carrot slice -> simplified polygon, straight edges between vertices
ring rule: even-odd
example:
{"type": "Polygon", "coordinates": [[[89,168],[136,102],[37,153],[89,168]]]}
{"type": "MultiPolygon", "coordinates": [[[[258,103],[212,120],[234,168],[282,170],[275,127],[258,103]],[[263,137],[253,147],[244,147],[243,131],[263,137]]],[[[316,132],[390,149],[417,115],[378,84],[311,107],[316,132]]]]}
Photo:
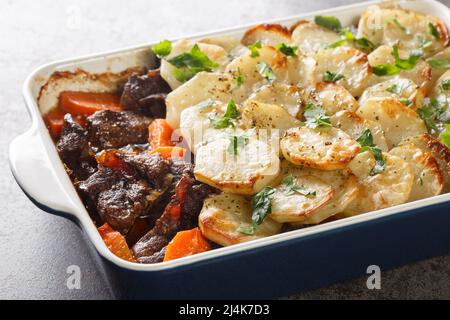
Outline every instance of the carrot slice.
{"type": "Polygon", "coordinates": [[[166,249],[164,261],[168,261],[192,255],[204,252],[211,250],[210,244],[203,236],[199,228],[196,228],[191,230],[178,232],[171,242],[169,244],[166,249]]]}
{"type": "Polygon", "coordinates": [[[160,153],[161,155],[164,159],[175,158],[183,158],[186,154],[186,149],[179,147],[158,147],[150,152],[152,153],[150,154],[156,153],[160,153]]]}
{"type": "Polygon", "coordinates": [[[174,145],[172,138],[173,129],[170,126],[165,119],[156,119],[149,125],[149,142],[152,148],[155,149],[159,147],[172,146],[174,145]]]}
{"type": "Polygon", "coordinates": [[[104,150],[102,151],[96,155],[96,159],[97,163],[104,167],[116,170],[120,170],[128,172],[130,170],[130,166],[121,159],[117,154],[117,150],[112,149],[110,150],[104,150]]]}
{"type": "MultiPolygon", "coordinates": [[[[61,134],[64,122],[64,115],[67,113],[58,108],[55,108],[51,110],[44,116],[44,120],[53,138],[58,138],[61,134]]],[[[73,121],[75,121],[82,126],[86,126],[86,121],[84,117],[80,116],[76,116],[72,118],[75,120],[73,121]]]]}
{"type": "Polygon", "coordinates": [[[110,251],[118,257],[131,262],[136,262],[136,260],[133,255],[133,254],[129,248],[124,236],[120,234],[120,232],[113,230],[109,225],[105,223],[104,225],[98,228],[98,230],[103,240],[110,251]]]}
{"type": "Polygon", "coordinates": [[[73,115],[81,115],[88,116],[98,111],[105,110],[120,111],[123,109],[120,104],[120,96],[115,94],[107,93],[77,92],[70,91],[60,92],[59,101],[59,105],[60,109],[73,115]]]}

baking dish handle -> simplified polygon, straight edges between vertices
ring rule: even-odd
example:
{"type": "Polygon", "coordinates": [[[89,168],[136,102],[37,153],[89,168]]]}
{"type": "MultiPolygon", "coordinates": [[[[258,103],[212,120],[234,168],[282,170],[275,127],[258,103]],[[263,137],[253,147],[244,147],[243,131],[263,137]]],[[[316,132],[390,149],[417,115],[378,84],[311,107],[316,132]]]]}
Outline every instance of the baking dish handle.
{"type": "Polygon", "coordinates": [[[16,138],[10,143],[9,152],[10,167],[17,182],[26,194],[37,206],[46,211],[74,219],[72,202],[69,196],[66,192],[57,178],[48,156],[45,151],[43,140],[40,136],[36,127],[35,127],[16,138]]]}

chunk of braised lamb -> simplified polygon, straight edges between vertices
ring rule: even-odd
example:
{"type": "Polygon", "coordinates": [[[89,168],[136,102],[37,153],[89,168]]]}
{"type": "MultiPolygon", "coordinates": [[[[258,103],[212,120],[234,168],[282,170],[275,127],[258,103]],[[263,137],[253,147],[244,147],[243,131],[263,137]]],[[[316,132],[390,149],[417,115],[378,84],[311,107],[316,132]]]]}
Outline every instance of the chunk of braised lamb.
{"type": "Polygon", "coordinates": [[[142,144],[147,142],[148,138],[148,127],[151,121],[148,117],[128,111],[116,112],[108,110],[103,110],[95,113],[87,118],[87,125],[89,142],[95,147],[100,149],[119,148],[131,144],[142,144]]]}
{"type": "Polygon", "coordinates": [[[56,146],[59,154],[64,163],[71,169],[75,168],[81,157],[87,152],[88,142],[88,134],[87,130],[75,122],[70,114],[66,114],[64,117],[63,127],[62,129],[61,136],[56,146]]]}
{"type": "Polygon", "coordinates": [[[139,263],[153,263],[162,262],[164,255],[164,249],[177,232],[194,228],[197,224],[197,220],[205,198],[214,191],[211,187],[197,182],[190,173],[185,172],[179,181],[176,186],[175,192],[160,218],[156,222],[154,227],[134,245],[132,249],[139,263]]]}
{"type": "Polygon", "coordinates": [[[87,179],[83,181],[78,185],[78,189],[82,192],[88,196],[96,203],[98,198],[99,194],[104,191],[110,189],[115,185],[119,183],[126,184],[130,178],[125,176],[122,172],[108,168],[100,167],[99,170],[92,175],[87,179]]]}
{"type": "Polygon", "coordinates": [[[150,70],[147,74],[141,75],[135,73],[130,76],[126,84],[125,84],[121,99],[121,105],[128,110],[136,110],[143,111],[157,118],[165,118],[166,110],[165,102],[166,94],[170,92],[171,90],[169,86],[161,76],[159,68],[154,70],[150,70]]]}

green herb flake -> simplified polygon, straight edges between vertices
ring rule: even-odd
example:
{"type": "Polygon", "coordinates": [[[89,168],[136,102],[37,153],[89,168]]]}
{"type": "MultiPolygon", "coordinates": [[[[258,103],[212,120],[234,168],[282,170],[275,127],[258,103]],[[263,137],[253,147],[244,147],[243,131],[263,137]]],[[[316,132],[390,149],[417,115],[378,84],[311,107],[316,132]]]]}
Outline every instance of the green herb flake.
{"type": "Polygon", "coordinates": [[[296,46],[291,46],[284,44],[286,43],[283,43],[276,45],[275,48],[286,56],[295,57],[297,56],[297,51],[298,47],[296,46]]]}
{"type": "Polygon", "coordinates": [[[238,228],[238,232],[248,235],[253,235],[256,231],[258,226],[262,224],[268,215],[272,214],[272,202],[273,196],[275,192],[275,189],[271,187],[267,187],[252,197],[252,207],[253,211],[252,218],[252,226],[242,227],[238,228]]]}
{"type": "Polygon", "coordinates": [[[331,30],[335,32],[340,32],[342,28],[342,27],[341,23],[339,19],[333,16],[316,16],[314,20],[316,24],[331,30]]]}
{"type": "Polygon", "coordinates": [[[449,113],[445,111],[445,107],[447,103],[445,99],[432,98],[420,108],[416,111],[425,123],[429,130],[437,132],[439,130],[436,124],[438,121],[442,122],[447,123],[450,119],[449,113]]]}
{"type": "Polygon", "coordinates": [[[241,227],[239,227],[237,231],[243,234],[248,235],[253,235],[256,231],[256,226],[252,225],[251,226],[241,227]]]}
{"type": "Polygon", "coordinates": [[[164,40],[159,43],[153,46],[152,47],[152,51],[160,58],[166,57],[167,56],[171,53],[172,49],[172,43],[168,40],[164,40]]]}
{"type": "Polygon", "coordinates": [[[390,76],[395,75],[399,73],[403,70],[413,70],[421,57],[422,57],[423,53],[422,51],[412,51],[408,59],[402,59],[400,58],[397,45],[393,45],[393,55],[395,60],[395,64],[383,64],[372,67],[373,73],[378,76],[390,76]]]}
{"type": "Polygon", "coordinates": [[[434,68],[450,68],[450,59],[429,59],[427,62],[434,68]]]}
{"type": "Polygon", "coordinates": [[[260,75],[264,78],[271,84],[276,80],[276,76],[272,69],[268,64],[263,62],[259,62],[257,65],[257,69],[260,75]]]}
{"type": "Polygon", "coordinates": [[[413,105],[413,101],[409,99],[405,98],[400,98],[400,101],[405,105],[408,107],[409,107],[413,105]]]}
{"type": "Polygon", "coordinates": [[[300,186],[295,184],[294,181],[294,177],[291,175],[289,175],[284,178],[282,182],[283,187],[283,191],[287,196],[292,195],[296,193],[302,195],[306,197],[316,197],[317,193],[316,191],[311,191],[306,188],[302,185],[300,186]]]}
{"type": "Polygon", "coordinates": [[[328,82],[336,82],[344,78],[344,76],[340,74],[331,72],[330,71],[326,71],[326,72],[323,76],[323,81],[328,82]]]}
{"type": "Polygon", "coordinates": [[[362,147],[360,153],[368,151],[372,152],[374,156],[376,163],[372,169],[370,173],[371,177],[381,173],[385,170],[386,166],[386,162],[383,156],[380,148],[374,144],[373,139],[373,135],[369,129],[365,129],[361,134],[357,141],[362,147]]]}
{"type": "Polygon", "coordinates": [[[185,52],[168,60],[167,61],[176,68],[173,73],[178,81],[185,82],[191,78],[197,73],[202,71],[211,72],[220,65],[218,64],[208,58],[208,56],[200,50],[198,44],[195,44],[189,52],[185,52]]]}
{"type": "Polygon", "coordinates": [[[257,41],[257,42],[249,46],[248,47],[251,52],[251,57],[254,58],[258,57],[260,56],[259,51],[260,50],[257,50],[262,48],[262,44],[261,41],[257,41]]]}
{"type": "Polygon", "coordinates": [[[450,124],[446,124],[445,126],[445,130],[440,134],[440,137],[444,145],[448,148],[450,148],[450,124]]]}
{"type": "Polygon", "coordinates": [[[399,86],[396,84],[394,84],[392,85],[385,90],[387,91],[394,94],[398,95],[402,94],[401,93],[399,86]]]}
{"type": "Polygon", "coordinates": [[[440,88],[444,91],[450,90],[450,79],[445,79],[447,80],[443,80],[440,86],[440,88]]]}
{"type": "Polygon", "coordinates": [[[217,129],[224,129],[230,127],[234,127],[234,123],[233,120],[239,118],[240,114],[234,101],[235,100],[230,100],[227,106],[227,107],[226,111],[222,117],[218,118],[210,118],[211,123],[212,123],[214,128],[217,129]]]}
{"type": "Polygon", "coordinates": [[[430,22],[428,25],[428,33],[432,35],[436,40],[440,40],[440,33],[436,26],[432,23],[430,22]]]}
{"type": "Polygon", "coordinates": [[[249,142],[249,136],[244,134],[239,136],[234,135],[229,137],[230,141],[230,142],[227,149],[228,153],[234,155],[235,157],[238,153],[238,148],[244,146],[249,142]]]}
{"type": "Polygon", "coordinates": [[[245,81],[245,77],[242,73],[240,68],[239,66],[234,77],[234,79],[236,83],[236,89],[238,89],[243,85],[245,81]]]}
{"type": "Polygon", "coordinates": [[[320,127],[332,127],[331,123],[330,118],[321,107],[316,105],[312,103],[307,103],[305,107],[304,116],[306,120],[305,125],[310,128],[314,129],[320,127]]]}

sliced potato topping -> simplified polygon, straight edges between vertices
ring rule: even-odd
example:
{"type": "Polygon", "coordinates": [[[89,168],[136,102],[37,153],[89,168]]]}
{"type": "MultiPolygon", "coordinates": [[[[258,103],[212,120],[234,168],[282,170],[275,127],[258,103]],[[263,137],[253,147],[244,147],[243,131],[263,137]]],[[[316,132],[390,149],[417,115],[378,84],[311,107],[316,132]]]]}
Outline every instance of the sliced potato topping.
{"type": "Polygon", "coordinates": [[[339,129],[331,127],[313,129],[306,127],[292,128],[286,132],[280,143],[280,147],[285,158],[293,164],[324,170],[332,170],[343,169],[358,153],[360,149],[360,145],[346,133],[339,129]]]}
{"type": "Polygon", "coordinates": [[[300,51],[305,55],[311,55],[320,50],[335,42],[340,40],[339,34],[316,24],[316,23],[308,21],[303,20],[298,22],[295,26],[292,33],[292,41],[298,46],[300,51]]]}
{"type": "Polygon", "coordinates": [[[381,127],[384,132],[389,148],[396,146],[399,142],[408,137],[417,135],[428,132],[424,122],[415,111],[410,109],[397,99],[393,98],[372,98],[368,100],[358,109],[357,113],[367,119],[377,122],[381,127]]]}
{"type": "Polygon", "coordinates": [[[424,152],[413,144],[407,144],[393,149],[388,153],[399,157],[406,161],[412,169],[414,176],[414,181],[411,193],[408,201],[414,201],[438,195],[442,192],[444,185],[443,177],[436,159],[429,154],[424,152]]]}
{"type": "Polygon", "coordinates": [[[290,44],[292,42],[291,38],[291,34],[288,29],[283,26],[279,24],[262,24],[254,27],[246,31],[241,41],[243,45],[249,46],[254,44],[259,41],[263,44],[273,46],[275,46],[282,43],[286,44],[290,44]]]}
{"type": "Polygon", "coordinates": [[[252,209],[250,201],[242,196],[224,193],[211,196],[205,200],[203,207],[199,216],[199,226],[203,235],[208,239],[222,246],[228,246],[253,240],[274,235],[281,231],[281,225],[273,220],[269,217],[265,218],[261,225],[256,227],[254,234],[250,235],[241,232],[240,229],[252,227],[252,209]]]}

